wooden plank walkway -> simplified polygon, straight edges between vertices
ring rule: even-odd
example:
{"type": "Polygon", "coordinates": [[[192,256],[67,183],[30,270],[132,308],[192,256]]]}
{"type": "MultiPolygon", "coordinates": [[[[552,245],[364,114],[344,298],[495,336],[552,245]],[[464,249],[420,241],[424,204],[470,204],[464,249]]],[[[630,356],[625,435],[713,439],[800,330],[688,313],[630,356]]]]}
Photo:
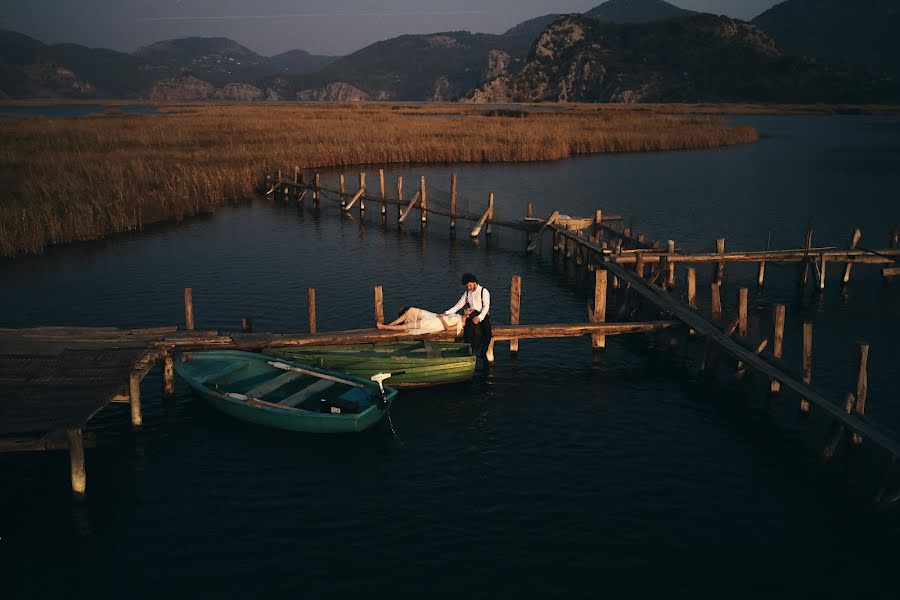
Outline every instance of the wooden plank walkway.
{"type": "MultiPolygon", "coordinates": [[[[610,272],[641,296],[719,346],[727,354],[786,386],[823,410],[850,430],[856,432],[885,449],[894,457],[900,456],[900,435],[874,424],[864,416],[846,412],[843,404],[827,398],[823,394],[753,351],[746,348],[727,335],[716,325],[685,304],[671,296],[665,291],[617,263],[605,260],[596,262],[596,266],[610,272]]],[[[601,245],[588,241],[560,227],[551,225],[558,233],[602,256],[604,250],[601,245]]]]}

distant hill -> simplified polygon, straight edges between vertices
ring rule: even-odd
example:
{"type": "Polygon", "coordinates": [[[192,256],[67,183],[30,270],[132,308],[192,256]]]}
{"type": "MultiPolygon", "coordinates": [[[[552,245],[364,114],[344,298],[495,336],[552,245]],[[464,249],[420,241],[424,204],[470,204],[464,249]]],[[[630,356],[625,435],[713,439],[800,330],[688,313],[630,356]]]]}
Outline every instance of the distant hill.
{"type": "Polygon", "coordinates": [[[466,31],[444,32],[427,35],[405,35],[378,42],[334,61],[317,73],[297,78],[283,78],[270,86],[278,89],[283,98],[298,95],[303,99],[339,100],[380,99],[416,100],[454,100],[485,80],[514,68],[516,62],[524,59],[534,40],[530,27],[513,29],[503,35],[475,34],[466,31]]]}
{"type": "Polygon", "coordinates": [[[695,14],[696,12],[680,8],[662,0],[610,0],[585,12],[583,16],[600,21],[612,23],[647,23],[695,14]]]}
{"type": "Polygon", "coordinates": [[[753,19],[753,23],[773,38],[781,51],[787,54],[800,55],[841,66],[900,76],[900,2],[896,0],[788,0],[771,8],[753,19]]]}
{"type": "Polygon", "coordinates": [[[277,69],[279,73],[291,75],[296,75],[310,73],[320,70],[335,61],[339,57],[311,54],[303,50],[295,49],[270,57],[268,63],[277,69]]]}
{"type": "Polygon", "coordinates": [[[474,102],[514,102],[567,101],[592,102],[738,102],[742,101],[829,102],[897,98],[896,89],[883,89],[869,79],[834,71],[819,65],[781,55],[772,40],[752,24],[714,15],[696,14],[691,16],[640,25],[603,23],[585,17],[568,16],[555,21],[538,39],[524,67],[516,74],[498,77],[480,87],[467,97],[474,102]]]}

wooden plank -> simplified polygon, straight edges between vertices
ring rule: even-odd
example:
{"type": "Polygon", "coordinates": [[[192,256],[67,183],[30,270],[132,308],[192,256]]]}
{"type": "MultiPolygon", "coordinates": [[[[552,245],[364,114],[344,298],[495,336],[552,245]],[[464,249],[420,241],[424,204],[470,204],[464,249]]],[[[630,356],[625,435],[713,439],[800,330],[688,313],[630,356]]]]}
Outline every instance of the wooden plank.
{"type": "MultiPolygon", "coordinates": [[[[69,442],[67,437],[61,437],[57,435],[49,434],[42,437],[4,437],[0,438],[0,452],[21,452],[46,451],[69,450],[69,442]]],[[[82,433],[82,448],[91,448],[96,447],[96,435],[92,433],[82,433]]]]}
{"type": "Polygon", "coordinates": [[[542,225],[535,235],[533,240],[528,246],[526,250],[528,252],[532,252],[538,245],[540,243],[541,237],[546,229],[554,224],[559,218],[559,211],[554,211],[542,225]]]}
{"type": "Polygon", "coordinates": [[[303,389],[285,398],[276,404],[280,406],[293,407],[297,406],[314,395],[322,392],[335,384],[335,381],[327,380],[323,379],[318,381],[303,389]]]}
{"type": "MultiPolygon", "coordinates": [[[[607,285],[608,283],[607,270],[599,269],[594,272],[595,285],[594,288],[594,305],[591,314],[591,321],[594,323],[605,323],[606,319],[607,305],[607,285]]],[[[592,347],[596,350],[605,348],[606,342],[606,336],[595,332],[592,336],[592,347]]]]}
{"type": "MultiPolygon", "coordinates": [[[[492,205],[489,203],[488,207],[474,228],[471,230],[470,235],[472,238],[476,238],[480,233],[482,228],[489,217],[490,217],[492,209],[492,205]]],[[[491,199],[494,194],[491,193],[491,199]]]]}
{"type": "MultiPolygon", "coordinates": [[[[352,197],[351,201],[344,206],[343,206],[342,210],[347,211],[351,210],[354,204],[361,198],[365,191],[364,187],[363,189],[358,190],[356,194],[352,197]]],[[[364,205],[364,202],[361,206],[361,210],[363,210],[362,206],[364,205]]]]}
{"type": "MultiPolygon", "coordinates": [[[[859,228],[855,228],[851,237],[849,246],[851,250],[856,248],[861,238],[861,231],[859,228]]],[[[851,271],[853,264],[852,262],[847,262],[844,272],[842,280],[843,285],[849,282],[851,274],[851,271]]]]}
{"type": "Polygon", "coordinates": [[[365,387],[361,383],[343,378],[334,376],[328,374],[310,370],[275,360],[277,361],[267,361],[268,364],[276,368],[282,369],[286,371],[291,371],[315,377],[321,379],[329,380],[335,382],[340,383],[354,387],[365,387]]]}
{"type": "Polygon", "coordinates": [[[398,223],[403,223],[409,215],[415,205],[420,196],[418,191],[414,196],[405,210],[401,214],[398,220],[398,223]]]}
{"type": "MultiPolygon", "coordinates": [[[[867,396],[867,363],[869,351],[869,344],[860,342],[859,347],[857,370],[857,383],[854,408],[855,414],[864,415],[867,396]]],[[[855,432],[853,435],[853,443],[857,445],[861,444],[863,440],[859,433],[855,432]]]]}
{"type": "MultiPolygon", "coordinates": [[[[757,262],[763,260],[771,262],[802,262],[806,253],[805,249],[793,249],[789,250],[781,250],[733,252],[720,255],[716,253],[678,254],[668,258],[665,253],[653,252],[645,252],[643,257],[645,264],[652,264],[660,262],[665,259],[678,263],[686,262],[690,263],[729,262],[757,262]]],[[[820,255],[824,254],[828,262],[852,262],[858,264],[892,264],[896,259],[900,259],[900,250],[885,249],[877,250],[841,250],[825,247],[823,248],[812,248],[810,251],[820,255]]],[[[636,261],[634,254],[626,252],[612,261],[621,264],[630,264],[636,261]]]]}
{"type": "Polygon", "coordinates": [[[245,395],[249,397],[258,399],[301,377],[303,374],[292,371],[288,371],[247,391],[245,395]]]}

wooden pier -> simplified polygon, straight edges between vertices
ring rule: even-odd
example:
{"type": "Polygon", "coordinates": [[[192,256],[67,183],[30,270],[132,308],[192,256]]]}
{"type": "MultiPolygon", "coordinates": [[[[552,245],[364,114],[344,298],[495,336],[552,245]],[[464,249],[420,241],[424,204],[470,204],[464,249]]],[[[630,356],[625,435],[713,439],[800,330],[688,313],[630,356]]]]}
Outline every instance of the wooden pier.
{"type": "MultiPolygon", "coordinates": [[[[346,213],[377,204],[382,222],[388,221],[388,206],[396,206],[397,225],[403,227],[415,210],[423,232],[428,227],[428,214],[445,216],[452,231],[460,220],[474,223],[469,236],[491,235],[495,226],[524,232],[527,253],[540,247],[544,234],[551,234],[554,256],[593,278],[593,302],[588,306],[587,323],[520,325],[521,279],[515,276],[510,283],[510,324],[496,324],[487,359],[494,361],[494,342],[509,342],[511,353],[518,353],[520,340],[559,337],[590,336],[593,352],[602,352],[608,336],[678,330],[703,339],[706,347],[698,368],[710,369],[717,355],[729,356],[739,377],[752,372],[765,379],[770,395],[790,390],[799,396],[799,411],[822,410],[835,424],[821,456],[831,458],[841,442],[873,444],[887,452],[891,468],[900,454],[900,436],[866,418],[868,344],[859,344],[856,381],[847,395],[826,393],[811,387],[812,323],[804,323],[802,364],[799,374],[782,360],[785,306],[775,305],[773,338],[753,341],[748,336],[748,289],[739,290],[737,315],[724,322],[720,292],[728,262],[758,262],[757,286],[763,287],[767,263],[798,263],[801,285],[806,286],[813,272],[815,288],[824,289],[827,262],[844,264],[842,284],[849,283],[853,265],[877,265],[885,281],[900,273],[899,230],[891,230],[888,247],[870,251],[860,246],[861,232],[855,229],[845,250],[830,246],[814,246],[811,227],[800,248],[746,252],[725,252],[725,237],[714,240],[714,253],[685,253],[671,240],[664,243],[641,236],[619,216],[606,215],[600,210],[587,217],[566,216],[555,210],[545,218],[536,218],[529,203],[522,220],[497,219],[494,193],[489,194],[483,211],[472,213],[459,210],[456,174],[451,174],[449,208],[439,206],[429,194],[424,176],[418,179],[416,193],[406,202],[402,177],[396,180],[396,196],[388,196],[383,169],[378,172],[378,195],[368,194],[366,173],[359,173],[356,191],[348,192],[343,174],[337,190],[324,187],[317,172],[306,181],[298,168],[290,179],[266,174],[263,190],[270,198],[302,203],[308,198],[315,206],[329,197],[346,213]],[[708,317],[700,313],[697,301],[696,269],[690,264],[715,263],[708,317]],[[630,321],[640,299],[664,319],[630,321]],[[686,298],[669,292],[676,284],[679,264],[684,271],[686,298]],[[608,300],[610,287],[624,298],[616,308],[608,300]]],[[[86,490],[84,449],[94,442],[83,430],[90,419],[111,402],[129,402],[132,426],[141,427],[140,381],[156,365],[162,369],[163,397],[174,394],[173,353],[180,349],[223,348],[258,350],[266,347],[320,344],[350,344],[403,339],[454,339],[452,333],[417,336],[374,329],[322,332],[317,328],[315,288],[308,289],[308,331],[300,333],[253,333],[251,317],[244,318],[237,333],[196,330],[192,289],[184,289],[184,327],[136,329],[45,327],[18,330],[0,329],[0,451],[67,449],[70,453],[72,489],[77,498],[86,490]]],[[[374,320],[384,322],[383,288],[374,287],[374,320]]],[[[900,498],[885,485],[879,497],[887,502],[900,498]]]]}

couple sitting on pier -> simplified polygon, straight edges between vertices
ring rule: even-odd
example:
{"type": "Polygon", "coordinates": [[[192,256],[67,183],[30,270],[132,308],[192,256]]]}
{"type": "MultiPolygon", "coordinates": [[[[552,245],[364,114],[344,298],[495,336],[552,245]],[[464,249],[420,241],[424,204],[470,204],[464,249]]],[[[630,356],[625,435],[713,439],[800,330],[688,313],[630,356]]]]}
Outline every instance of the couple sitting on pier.
{"type": "Polygon", "coordinates": [[[471,345],[474,353],[486,360],[486,354],[492,335],[491,325],[488,315],[490,304],[490,293],[484,287],[479,285],[476,276],[470,273],[462,275],[462,282],[467,289],[455,305],[443,313],[438,314],[416,307],[404,307],[396,320],[388,324],[375,323],[378,329],[402,331],[416,335],[452,331],[458,336],[462,333],[463,339],[471,345]],[[462,316],[457,312],[465,306],[462,316]]]}

